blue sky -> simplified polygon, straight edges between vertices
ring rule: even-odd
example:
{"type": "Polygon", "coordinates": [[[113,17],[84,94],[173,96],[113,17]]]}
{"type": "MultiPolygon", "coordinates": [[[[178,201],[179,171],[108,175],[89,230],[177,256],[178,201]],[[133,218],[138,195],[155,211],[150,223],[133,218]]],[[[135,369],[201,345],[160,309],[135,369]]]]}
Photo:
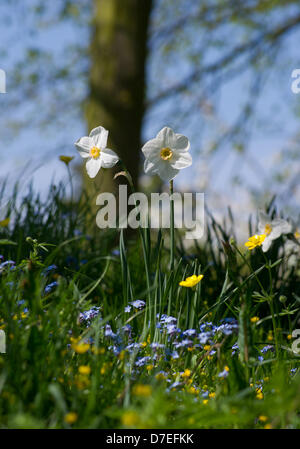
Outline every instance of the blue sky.
{"type": "MultiPolygon", "coordinates": [[[[291,73],[296,68],[300,68],[300,57],[299,53],[300,31],[292,34],[286,41],[284,59],[270,66],[270,74],[259,101],[255,118],[260,117],[259,123],[254,122],[248,143],[249,149],[247,160],[232,149],[230,144],[225,145],[221,151],[212,156],[208,152],[209,145],[214,135],[206,133],[199,135],[198,130],[203,125],[192,118],[182,127],[176,123],[176,131],[187,135],[191,141],[191,149],[194,159],[194,165],[182,172],[175,182],[179,189],[205,191],[208,200],[214,208],[222,210],[230,203],[235,209],[241,212],[245,204],[245,213],[249,208],[249,195],[247,190],[264,189],[269,175],[278,162],[278,154],[293,145],[297,147],[297,142],[291,141],[298,131],[299,137],[299,120],[291,110],[300,100],[291,91],[291,73]],[[243,180],[246,187],[242,188],[231,183],[232,172],[243,180]],[[272,129],[268,129],[268,122],[273,122],[272,129]]],[[[18,133],[14,133],[9,141],[0,138],[0,178],[9,174],[10,180],[20,179],[26,185],[33,177],[35,187],[42,192],[46,192],[49,182],[67,178],[65,168],[58,158],[59,154],[74,155],[81,162],[72,143],[87,132],[80,108],[63,117],[55,116],[51,125],[40,129],[35,123],[18,133]]],[[[45,30],[35,35],[28,34],[22,30],[26,30],[26,20],[21,30],[19,25],[22,14],[22,10],[19,15],[10,16],[11,21],[7,26],[0,29],[1,50],[10,49],[5,56],[0,50],[0,67],[7,72],[7,93],[0,95],[0,116],[7,118],[6,97],[14,95],[10,87],[12,62],[18,59],[23,53],[26,46],[31,45],[38,39],[38,47],[51,51],[57,61],[64,56],[64,50],[68,44],[83,45],[88,42],[89,36],[88,29],[82,29],[78,34],[78,28],[69,23],[64,23],[51,30],[45,30]]],[[[219,91],[217,118],[207,117],[208,126],[217,132],[222,127],[227,127],[231,119],[239,113],[250,81],[247,74],[229,82],[219,91]]],[[[174,126],[168,115],[169,107],[173,107],[171,100],[151,111],[147,116],[143,131],[144,141],[152,137],[165,125],[174,126]]],[[[46,92],[41,101],[27,102],[20,98],[9,115],[10,120],[31,114],[38,116],[47,106],[52,92],[46,92]]],[[[150,80],[155,66],[155,54],[149,60],[148,75],[150,80]]],[[[78,83],[78,96],[83,98],[87,87],[84,83],[78,83]]],[[[62,90],[62,95],[68,96],[68,91],[62,90]]],[[[184,62],[181,66],[182,71],[186,69],[184,62]]]]}

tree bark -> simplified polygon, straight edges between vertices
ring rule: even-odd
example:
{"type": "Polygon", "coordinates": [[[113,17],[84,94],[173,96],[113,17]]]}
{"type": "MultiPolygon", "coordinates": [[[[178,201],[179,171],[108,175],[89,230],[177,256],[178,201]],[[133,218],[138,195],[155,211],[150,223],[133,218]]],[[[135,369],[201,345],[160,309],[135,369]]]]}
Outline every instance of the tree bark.
{"type": "MultiPolygon", "coordinates": [[[[109,140],[108,147],[116,151],[132,176],[136,188],[138,183],[139,159],[141,144],[141,130],[145,107],[145,68],[147,53],[147,41],[148,27],[152,4],[152,0],[94,0],[94,6],[93,34],[90,49],[91,60],[90,75],[90,90],[85,112],[89,131],[95,127],[100,125],[109,130],[109,140]]],[[[95,184],[91,186],[91,180],[84,175],[84,185],[91,193],[91,201],[95,204],[95,185],[98,194],[102,191],[115,192],[120,178],[113,180],[113,176],[116,170],[110,169],[101,169],[95,180],[95,184]]]]}

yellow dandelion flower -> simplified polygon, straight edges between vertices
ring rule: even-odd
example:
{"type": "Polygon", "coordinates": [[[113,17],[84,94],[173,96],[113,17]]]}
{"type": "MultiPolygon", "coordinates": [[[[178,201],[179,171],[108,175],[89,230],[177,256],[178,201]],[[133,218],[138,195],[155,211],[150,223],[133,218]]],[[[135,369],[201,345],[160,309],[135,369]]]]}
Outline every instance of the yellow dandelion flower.
{"type": "Polygon", "coordinates": [[[201,274],[199,275],[193,275],[189,277],[188,277],[183,281],[180,282],[179,285],[182,286],[191,288],[198,284],[203,278],[205,276],[201,274]]]}
{"type": "Polygon", "coordinates": [[[252,323],[255,323],[259,321],[259,317],[257,316],[252,317],[250,320],[252,323]]]}
{"type": "Polygon", "coordinates": [[[245,245],[249,250],[252,250],[258,246],[261,246],[264,241],[266,237],[266,234],[262,234],[260,235],[255,235],[249,238],[245,245]]]}

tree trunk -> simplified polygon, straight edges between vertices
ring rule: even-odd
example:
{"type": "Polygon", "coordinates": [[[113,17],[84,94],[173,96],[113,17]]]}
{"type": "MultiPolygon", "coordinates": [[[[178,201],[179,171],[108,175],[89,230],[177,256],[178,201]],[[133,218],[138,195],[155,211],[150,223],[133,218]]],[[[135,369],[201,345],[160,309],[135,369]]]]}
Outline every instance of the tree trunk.
{"type": "MultiPolygon", "coordinates": [[[[129,171],[136,187],[138,183],[139,159],[141,144],[141,130],[145,106],[145,65],[147,53],[147,33],[152,4],[152,0],[94,0],[94,13],[93,34],[90,49],[91,60],[90,77],[90,91],[86,109],[86,115],[89,131],[95,127],[100,125],[109,130],[109,138],[108,147],[117,152],[129,171]]],[[[95,180],[97,194],[104,191],[109,192],[115,192],[119,180],[113,180],[114,169],[101,169],[95,180]]],[[[95,206],[95,185],[91,187],[91,180],[84,175],[84,184],[91,194],[91,200],[95,206]]]]}

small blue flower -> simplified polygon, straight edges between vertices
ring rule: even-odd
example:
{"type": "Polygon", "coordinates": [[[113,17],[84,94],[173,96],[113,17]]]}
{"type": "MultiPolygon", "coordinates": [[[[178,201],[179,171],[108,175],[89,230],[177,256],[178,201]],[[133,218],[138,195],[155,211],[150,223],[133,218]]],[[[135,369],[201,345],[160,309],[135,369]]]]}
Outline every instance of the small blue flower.
{"type": "Polygon", "coordinates": [[[54,288],[58,286],[58,282],[56,281],[53,282],[49,284],[45,287],[44,292],[47,294],[51,292],[54,288]]]}
{"type": "Polygon", "coordinates": [[[195,337],[196,335],[196,330],[194,329],[188,329],[182,333],[184,334],[182,335],[190,337],[195,337]]]}
{"type": "Polygon", "coordinates": [[[47,268],[43,270],[42,275],[45,276],[49,275],[52,272],[56,270],[57,270],[57,266],[53,264],[47,267],[47,268]]]}
{"type": "Polygon", "coordinates": [[[134,308],[139,309],[139,310],[144,308],[146,304],[144,301],[140,300],[136,300],[130,303],[134,308]]]}
{"type": "Polygon", "coordinates": [[[108,323],[105,327],[105,334],[104,332],[105,337],[115,338],[116,336],[116,335],[112,330],[110,325],[108,323]]]}
{"type": "Polygon", "coordinates": [[[225,369],[224,369],[222,372],[218,373],[218,377],[221,378],[225,378],[229,375],[229,371],[225,369]]]}
{"type": "Polygon", "coordinates": [[[272,352],[274,351],[274,347],[270,345],[267,345],[261,349],[261,352],[264,354],[268,352],[268,351],[272,351],[272,352]]]}
{"type": "Polygon", "coordinates": [[[146,356],[144,357],[138,358],[136,362],[135,363],[136,366],[141,367],[147,364],[151,360],[150,356],[146,356]]]}

